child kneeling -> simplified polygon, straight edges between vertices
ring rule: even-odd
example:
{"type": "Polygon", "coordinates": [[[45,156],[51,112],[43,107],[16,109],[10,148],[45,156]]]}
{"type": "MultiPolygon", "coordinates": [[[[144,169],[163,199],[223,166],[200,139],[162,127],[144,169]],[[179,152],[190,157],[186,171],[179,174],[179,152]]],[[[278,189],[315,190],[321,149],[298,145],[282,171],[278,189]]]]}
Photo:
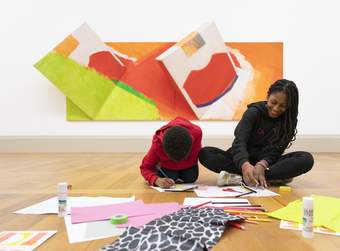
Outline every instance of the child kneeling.
{"type": "Polygon", "coordinates": [[[177,117],[166,125],[157,130],[153,137],[151,146],[148,152],[144,157],[140,167],[141,173],[145,180],[151,185],[155,185],[164,188],[169,188],[177,182],[180,183],[191,183],[196,181],[199,173],[198,166],[198,155],[201,149],[202,132],[200,127],[183,118],[177,117]]]}

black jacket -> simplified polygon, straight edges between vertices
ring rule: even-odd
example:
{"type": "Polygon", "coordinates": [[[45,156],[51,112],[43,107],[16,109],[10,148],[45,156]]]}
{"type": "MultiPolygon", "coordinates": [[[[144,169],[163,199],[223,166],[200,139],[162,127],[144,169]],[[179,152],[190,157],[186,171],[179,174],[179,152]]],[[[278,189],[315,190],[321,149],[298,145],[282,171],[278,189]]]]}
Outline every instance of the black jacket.
{"type": "Polygon", "coordinates": [[[232,154],[235,165],[239,168],[241,168],[242,164],[247,161],[254,165],[259,161],[265,159],[270,165],[276,162],[283,153],[289,142],[283,146],[280,147],[274,144],[276,143],[271,141],[274,128],[281,122],[282,116],[275,118],[269,118],[268,112],[265,101],[249,104],[248,108],[243,115],[235,130],[234,134],[235,138],[231,147],[228,151],[232,154]]]}

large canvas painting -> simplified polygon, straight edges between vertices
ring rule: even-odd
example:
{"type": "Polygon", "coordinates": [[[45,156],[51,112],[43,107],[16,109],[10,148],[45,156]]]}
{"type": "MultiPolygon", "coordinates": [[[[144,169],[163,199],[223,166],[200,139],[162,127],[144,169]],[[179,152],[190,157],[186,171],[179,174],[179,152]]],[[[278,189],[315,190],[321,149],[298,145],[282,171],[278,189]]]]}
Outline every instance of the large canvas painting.
{"type": "Polygon", "coordinates": [[[179,116],[192,120],[239,120],[248,103],[266,99],[266,91],[271,83],[282,77],[283,65],[283,44],[278,42],[247,42],[233,43],[224,41],[215,23],[206,23],[178,42],[103,42],[87,24],[82,25],[59,44],[50,52],[35,64],[36,68],[52,82],[67,98],[67,119],[71,121],[96,120],[169,120],[179,116]]]}

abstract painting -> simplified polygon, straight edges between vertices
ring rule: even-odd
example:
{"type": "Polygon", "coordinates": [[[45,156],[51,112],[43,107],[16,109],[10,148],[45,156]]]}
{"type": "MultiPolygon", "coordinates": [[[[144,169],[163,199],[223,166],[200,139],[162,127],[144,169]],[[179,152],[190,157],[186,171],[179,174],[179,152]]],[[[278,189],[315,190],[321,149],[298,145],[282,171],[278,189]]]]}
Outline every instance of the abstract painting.
{"type": "Polygon", "coordinates": [[[248,103],[265,99],[268,87],[276,80],[282,78],[283,72],[283,43],[277,42],[242,42],[236,43],[224,42],[214,22],[204,24],[177,43],[173,42],[103,42],[98,36],[87,24],[83,24],[59,44],[50,52],[35,64],[36,68],[54,84],[67,98],[66,118],[71,121],[97,120],[169,120],[179,116],[192,120],[239,120],[248,103]]]}

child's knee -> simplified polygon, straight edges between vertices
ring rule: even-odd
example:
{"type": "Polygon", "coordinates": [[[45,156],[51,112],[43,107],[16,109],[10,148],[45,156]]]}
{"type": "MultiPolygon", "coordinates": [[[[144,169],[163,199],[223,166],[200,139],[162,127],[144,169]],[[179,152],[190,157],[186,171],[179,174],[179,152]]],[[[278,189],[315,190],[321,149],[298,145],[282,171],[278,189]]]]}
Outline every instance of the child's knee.
{"type": "Polygon", "coordinates": [[[189,177],[186,177],[183,179],[184,183],[194,183],[198,178],[198,173],[194,175],[189,177]]]}
{"type": "Polygon", "coordinates": [[[185,175],[181,175],[180,177],[183,181],[185,183],[193,183],[198,179],[199,173],[197,168],[197,171],[195,171],[185,175]]]}

